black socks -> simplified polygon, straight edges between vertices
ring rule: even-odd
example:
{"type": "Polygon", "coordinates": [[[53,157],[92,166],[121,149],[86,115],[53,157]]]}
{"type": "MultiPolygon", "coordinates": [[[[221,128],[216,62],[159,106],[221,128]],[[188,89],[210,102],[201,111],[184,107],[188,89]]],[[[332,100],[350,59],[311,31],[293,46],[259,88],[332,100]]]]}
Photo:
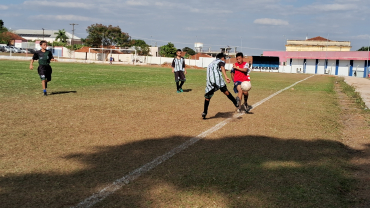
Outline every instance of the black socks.
{"type": "Polygon", "coordinates": [[[249,94],[245,95],[244,96],[244,101],[247,106],[247,102],[248,100],[249,94]]]}
{"type": "Polygon", "coordinates": [[[240,107],[238,106],[237,105],[237,101],[236,100],[230,92],[229,95],[226,96],[233,102],[236,107],[240,107]]]}
{"type": "Polygon", "coordinates": [[[180,89],[179,82],[176,82],[177,91],[178,90],[180,89]]]}
{"type": "Polygon", "coordinates": [[[179,88],[183,88],[182,87],[185,81],[181,81],[179,88]]]}
{"type": "Polygon", "coordinates": [[[209,107],[210,100],[206,101],[208,100],[205,100],[204,105],[204,111],[203,111],[206,115],[208,111],[208,105],[209,107]]]}

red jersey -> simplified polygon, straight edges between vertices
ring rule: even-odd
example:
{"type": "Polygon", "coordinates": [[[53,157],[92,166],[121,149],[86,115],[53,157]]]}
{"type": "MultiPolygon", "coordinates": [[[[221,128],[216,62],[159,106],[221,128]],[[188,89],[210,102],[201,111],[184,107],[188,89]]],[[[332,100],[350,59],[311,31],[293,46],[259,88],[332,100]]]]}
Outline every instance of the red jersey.
{"type": "Polygon", "coordinates": [[[249,71],[250,73],[249,64],[246,62],[241,63],[243,64],[235,63],[235,66],[239,66],[237,67],[247,69],[249,70],[247,72],[243,72],[236,69],[234,69],[233,68],[232,73],[234,72],[234,80],[232,81],[237,82],[237,81],[241,82],[246,81],[250,81],[249,71]]]}

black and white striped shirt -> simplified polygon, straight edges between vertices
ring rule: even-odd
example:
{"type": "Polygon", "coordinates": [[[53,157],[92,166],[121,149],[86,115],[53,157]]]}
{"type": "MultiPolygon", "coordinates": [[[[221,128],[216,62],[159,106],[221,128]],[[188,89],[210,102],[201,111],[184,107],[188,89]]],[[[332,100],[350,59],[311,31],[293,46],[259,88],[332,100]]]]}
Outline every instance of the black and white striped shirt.
{"type": "Polygon", "coordinates": [[[212,90],[216,91],[221,88],[225,86],[226,84],[223,78],[221,68],[225,66],[225,62],[219,59],[217,59],[212,62],[211,62],[207,68],[207,80],[205,92],[206,93],[210,92],[212,90]]]}
{"type": "Polygon", "coordinates": [[[173,67],[175,72],[180,71],[185,71],[185,61],[183,57],[182,56],[179,60],[176,56],[173,60],[172,64],[172,68],[173,67]]]}

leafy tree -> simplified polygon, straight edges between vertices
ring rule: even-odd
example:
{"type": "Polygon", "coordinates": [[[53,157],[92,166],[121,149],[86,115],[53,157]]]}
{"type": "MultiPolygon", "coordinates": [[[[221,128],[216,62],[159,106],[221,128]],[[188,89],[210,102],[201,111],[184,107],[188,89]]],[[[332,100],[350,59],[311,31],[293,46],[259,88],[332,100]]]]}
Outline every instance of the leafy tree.
{"type": "Polygon", "coordinates": [[[70,50],[78,50],[82,48],[84,46],[80,44],[74,44],[72,45],[66,45],[65,47],[70,50]]]}
{"type": "Polygon", "coordinates": [[[176,55],[176,51],[177,49],[175,48],[173,43],[169,42],[168,44],[160,47],[160,52],[159,52],[161,56],[166,57],[175,57],[176,55]]]}
{"type": "Polygon", "coordinates": [[[196,54],[196,52],[192,49],[188,47],[186,47],[182,49],[182,51],[187,53],[188,54],[192,56],[196,54]]]}
{"type": "Polygon", "coordinates": [[[369,47],[362,47],[357,51],[368,51],[369,47]]]}
{"type": "Polygon", "coordinates": [[[112,45],[125,47],[130,45],[130,36],[126,33],[122,32],[119,26],[114,27],[111,25],[108,26],[100,24],[94,24],[90,26],[86,29],[88,35],[85,42],[87,46],[95,47],[106,46],[110,46],[112,45]]]}
{"type": "Polygon", "coordinates": [[[0,33],[0,44],[7,44],[8,45],[10,41],[10,38],[3,33],[0,33]]]}
{"type": "Polygon", "coordinates": [[[58,30],[60,31],[53,33],[57,35],[55,39],[56,42],[58,39],[62,42],[66,42],[68,38],[66,35],[66,31],[64,29],[62,30],[58,30]]]}
{"type": "Polygon", "coordinates": [[[139,40],[133,40],[131,41],[131,45],[134,46],[140,56],[141,55],[145,56],[149,55],[149,45],[143,40],[137,39],[139,40]]]}
{"type": "Polygon", "coordinates": [[[54,46],[63,46],[63,47],[67,46],[67,43],[65,42],[54,41],[52,44],[54,46]]]}
{"type": "Polygon", "coordinates": [[[4,33],[5,32],[9,31],[8,30],[4,25],[3,19],[2,21],[0,18],[0,44],[9,44],[10,39],[9,36],[4,33]]]}
{"type": "Polygon", "coordinates": [[[2,21],[0,18],[0,33],[2,33],[8,31],[8,30],[4,25],[3,19],[2,21]]]}

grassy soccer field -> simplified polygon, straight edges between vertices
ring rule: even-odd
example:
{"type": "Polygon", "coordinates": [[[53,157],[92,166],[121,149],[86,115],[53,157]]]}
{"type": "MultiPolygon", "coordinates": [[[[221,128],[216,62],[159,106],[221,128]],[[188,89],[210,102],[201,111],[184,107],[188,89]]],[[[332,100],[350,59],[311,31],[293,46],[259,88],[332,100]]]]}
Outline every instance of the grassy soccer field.
{"type": "MultiPolygon", "coordinates": [[[[220,92],[215,93],[211,101],[207,120],[202,120],[206,71],[188,68],[187,81],[183,88],[185,92],[177,95],[172,70],[165,68],[87,64],[53,63],[53,79],[48,86],[49,97],[42,96],[41,82],[36,71],[27,69],[30,63],[0,60],[0,195],[1,207],[71,207],[137,168],[212,127],[235,114],[233,104],[220,92]]],[[[348,195],[356,183],[350,176],[351,149],[341,143],[340,109],[334,88],[335,78],[327,76],[314,76],[255,108],[253,112],[233,121],[214,133],[119,190],[93,207],[347,207],[352,205],[348,195]]],[[[252,72],[251,105],[280,90],[309,76],[300,74],[285,74],[252,72]]],[[[232,90],[232,83],[227,87],[232,90]]]]}

